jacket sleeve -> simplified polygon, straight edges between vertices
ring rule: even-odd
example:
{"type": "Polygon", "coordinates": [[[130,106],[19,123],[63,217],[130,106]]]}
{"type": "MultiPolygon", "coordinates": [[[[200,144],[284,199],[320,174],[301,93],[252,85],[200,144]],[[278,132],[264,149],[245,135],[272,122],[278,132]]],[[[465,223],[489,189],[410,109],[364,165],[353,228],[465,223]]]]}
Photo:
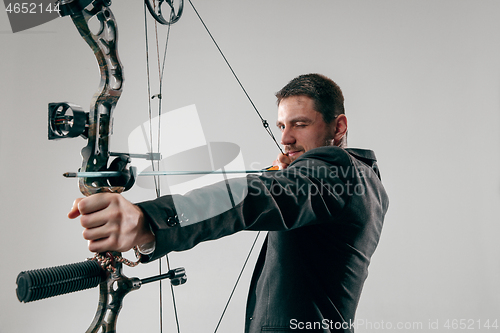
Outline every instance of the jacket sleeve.
{"type": "Polygon", "coordinates": [[[156,249],[145,261],[154,260],[170,252],[187,250],[204,241],[217,239],[244,230],[285,231],[308,225],[333,222],[338,219],[349,198],[349,186],[352,186],[352,173],[344,171],[353,167],[347,154],[340,153],[332,160],[326,161],[315,158],[307,158],[305,154],[285,170],[272,173],[266,173],[260,176],[250,175],[245,178],[233,179],[191,191],[185,195],[170,195],[137,204],[142,210],[156,237],[156,249]]]}

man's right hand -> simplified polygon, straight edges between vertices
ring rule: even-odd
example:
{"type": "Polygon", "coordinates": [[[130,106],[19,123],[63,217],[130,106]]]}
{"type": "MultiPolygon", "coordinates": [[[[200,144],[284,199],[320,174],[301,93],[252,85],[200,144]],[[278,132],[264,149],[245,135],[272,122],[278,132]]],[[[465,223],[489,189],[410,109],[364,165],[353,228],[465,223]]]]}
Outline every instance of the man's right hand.
{"type": "Polygon", "coordinates": [[[284,154],[279,154],[277,158],[273,163],[273,166],[278,166],[280,170],[286,169],[291,163],[292,161],[290,157],[288,155],[284,154]]]}

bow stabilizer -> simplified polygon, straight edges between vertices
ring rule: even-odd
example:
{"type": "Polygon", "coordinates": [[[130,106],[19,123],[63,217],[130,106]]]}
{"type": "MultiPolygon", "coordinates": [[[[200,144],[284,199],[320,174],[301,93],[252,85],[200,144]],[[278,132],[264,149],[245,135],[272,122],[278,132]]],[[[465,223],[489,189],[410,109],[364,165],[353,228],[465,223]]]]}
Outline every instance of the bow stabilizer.
{"type": "Polygon", "coordinates": [[[122,262],[115,260],[117,253],[106,253],[107,257],[110,258],[110,264],[106,269],[96,261],[92,260],[71,264],[22,272],[18,275],[16,292],[19,301],[25,303],[92,288],[98,286],[100,290],[98,307],[94,318],[86,333],[93,333],[97,332],[108,333],[116,332],[116,324],[118,315],[122,307],[124,297],[130,292],[138,289],[145,284],[164,279],[170,279],[172,285],[179,285],[186,282],[185,268],[177,268],[163,274],[143,279],[135,278],[129,278],[122,274],[122,262]]]}

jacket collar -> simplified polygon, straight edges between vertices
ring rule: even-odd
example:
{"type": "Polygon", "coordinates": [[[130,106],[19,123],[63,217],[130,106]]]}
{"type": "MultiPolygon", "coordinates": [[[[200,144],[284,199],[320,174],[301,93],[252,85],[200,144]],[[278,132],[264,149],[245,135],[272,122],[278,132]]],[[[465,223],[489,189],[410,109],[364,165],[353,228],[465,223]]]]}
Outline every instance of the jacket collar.
{"type": "Polygon", "coordinates": [[[370,166],[371,166],[377,162],[377,160],[375,156],[375,153],[371,150],[356,148],[345,148],[346,151],[351,155],[362,161],[370,166]]]}

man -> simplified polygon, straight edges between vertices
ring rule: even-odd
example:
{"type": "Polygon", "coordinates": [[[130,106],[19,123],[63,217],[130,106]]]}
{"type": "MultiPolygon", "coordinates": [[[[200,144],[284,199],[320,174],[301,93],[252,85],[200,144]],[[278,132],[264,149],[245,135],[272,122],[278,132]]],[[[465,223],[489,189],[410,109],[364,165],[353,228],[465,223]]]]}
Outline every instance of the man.
{"type": "Polygon", "coordinates": [[[144,252],[147,247],[155,246],[150,254],[143,257],[143,261],[154,260],[172,251],[186,250],[203,241],[219,238],[243,230],[265,230],[269,231],[257,262],[249,291],[245,332],[294,332],[300,330],[320,332],[353,331],[353,320],[371,256],[377,245],[388,204],[388,198],[381,183],[373,151],[346,148],[347,119],[344,112],[342,91],[334,82],[322,75],[310,74],[297,77],[276,94],[278,101],[278,122],[286,154],[278,157],[274,164],[281,167],[281,171],[243,178],[247,188],[244,196],[226,211],[201,218],[231,186],[213,185],[193,191],[183,196],[165,196],[158,199],[133,205],[119,195],[101,194],[77,200],[68,217],[74,218],[80,215],[84,238],[89,240],[89,250],[95,252],[114,250],[124,252],[137,245],[144,252]],[[179,207],[189,207],[189,217],[178,215],[179,207]]]}

